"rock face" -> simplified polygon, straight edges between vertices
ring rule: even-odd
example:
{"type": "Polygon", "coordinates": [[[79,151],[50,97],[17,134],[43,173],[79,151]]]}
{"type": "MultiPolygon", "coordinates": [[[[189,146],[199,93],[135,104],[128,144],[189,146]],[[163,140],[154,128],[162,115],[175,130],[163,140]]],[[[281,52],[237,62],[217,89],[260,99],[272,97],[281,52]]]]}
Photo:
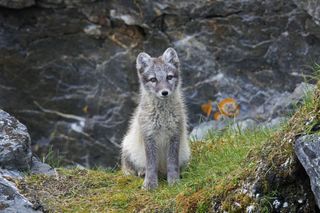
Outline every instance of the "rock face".
{"type": "Polygon", "coordinates": [[[320,56],[320,31],[312,12],[306,9],[305,5],[293,0],[271,1],[267,0],[181,1],[96,1],[90,0],[66,1],[37,0],[34,7],[17,10],[0,8],[0,65],[1,69],[0,84],[0,107],[11,113],[29,127],[33,141],[33,150],[40,154],[47,151],[49,145],[67,159],[66,163],[76,162],[84,166],[113,166],[117,161],[119,153],[119,144],[126,130],[129,118],[137,102],[138,84],[134,62],[138,53],[143,50],[153,55],[160,55],[169,45],[176,49],[182,62],[184,89],[190,114],[190,126],[192,127],[202,119],[200,105],[209,99],[216,100],[231,96],[241,103],[241,115],[247,115],[268,104],[275,94],[291,93],[299,82],[304,81],[303,74],[311,74],[311,69],[307,66],[320,56]]]}
{"type": "Polygon", "coordinates": [[[318,135],[308,135],[300,137],[296,140],[295,147],[295,152],[299,160],[303,166],[307,173],[310,179],[311,187],[312,190],[314,194],[317,205],[320,209],[320,166],[319,168],[320,162],[320,136],[318,135]]]}
{"type": "Polygon", "coordinates": [[[0,6],[2,6],[14,9],[19,9],[27,7],[29,7],[35,4],[35,0],[0,0],[0,6]]]}
{"type": "Polygon", "coordinates": [[[320,25],[320,5],[318,1],[316,0],[294,0],[296,4],[303,8],[307,11],[309,15],[313,17],[316,21],[315,23],[318,25],[320,25]]]}
{"type": "Polygon", "coordinates": [[[31,142],[30,137],[27,131],[27,128],[16,119],[7,113],[0,109],[0,167],[5,169],[26,170],[30,169],[32,153],[31,150],[31,142]]]}

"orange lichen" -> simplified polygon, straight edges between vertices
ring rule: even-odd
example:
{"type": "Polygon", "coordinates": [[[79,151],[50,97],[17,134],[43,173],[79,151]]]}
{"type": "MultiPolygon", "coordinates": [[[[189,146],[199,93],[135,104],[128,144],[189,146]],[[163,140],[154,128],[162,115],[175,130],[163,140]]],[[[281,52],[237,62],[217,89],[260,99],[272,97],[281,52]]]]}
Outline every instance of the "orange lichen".
{"type": "Polygon", "coordinates": [[[218,121],[219,120],[221,119],[222,114],[220,112],[216,111],[213,115],[214,120],[218,121]]]}
{"type": "Polygon", "coordinates": [[[206,103],[201,105],[201,109],[203,113],[205,113],[207,117],[209,117],[212,111],[212,102],[210,100],[206,103]]]}
{"type": "Polygon", "coordinates": [[[221,113],[222,114],[229,117],[236,117],[240,112],[240,105],[232,98],[225,98],[218,104],[218,108],[221,113]]]}

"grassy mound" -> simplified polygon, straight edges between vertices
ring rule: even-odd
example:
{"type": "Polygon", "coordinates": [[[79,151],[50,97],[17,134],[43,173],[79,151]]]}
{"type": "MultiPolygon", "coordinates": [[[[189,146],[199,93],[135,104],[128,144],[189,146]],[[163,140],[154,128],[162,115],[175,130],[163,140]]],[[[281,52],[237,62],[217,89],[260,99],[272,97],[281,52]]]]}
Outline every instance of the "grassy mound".
{"type": "MultiPolygon", "coordinates": [[[[66,169],[62,168],[58,169],[59,177],[35,176],[29,176],[24,180],[17,183],[22,193],[26,195],[33,203],[42,205],[44,209],[50,212],[179,212],[202,212],[215,211],[244,212],[249,205],[257,211],[267,212],[271,210],[273,197],[286,196],[286,200],[290,201],[290,196],[296,196],[300,193],[311,193],[307,185],[303,185],[296,177],[299,166],[293,152],[293,144],[297,136],[304,134],[316,133],[314,126],[320,123],[320,84],[318,84],[315,93],[307,95],[305,102],[285,125],[277,130],[265,129],[259,129],[244,131],[227,129],[227,130],[210,134],[206,140],[202,141],[192,142],[192,159],[189,166],[182,173],[182,179],[178,184],[169,188],[165,180],[160,180],[160,185],[158,189],[150,192],[141,189],[143,179],[131,176],[125,176],[119,171],[114,171],[99,169],[94,170],[66,169]],[[255,197],[251,191],[255,186],[255,192],[259,191],[260,197],[255,197]]],[[[308,197],[310,206],[312,197],[308,197]]]]}
{"type": "Polygon", "coordinates": [[[231,212],[242,212],[249,206],[238,197],[249,194],[256,199],[250,201],[250,206],[254,208],[254,212],[318,212],[310,186],[309,179],[306,173],[294,153],[294,144],[296,139],[302,135],[315,134],[320,134],[319,128],[320,122],[320,83],[319,81],[313,93],[307,93],[303,103],[286,123],[278,130],[272,133],[260,150],[256,150],[254,154],[249,157],[250,161],[255,162],[257,166],[251,170],[246,178],[241,172],[241,184],[226,194],[220,195],[220,199],[226,204],[219,209],[231,212]],[[286,202],[288,206],[280,210],[275,208],[274,201],[279,201],[279,199],[282,203],[286,202]],[[251,192],[243,192],[247,190],[251,190],[251,192]]]}
{"type": "Polygon", "coordinates": [[[159,189],[149,192],[141,189],[143,179],[131,176],[125,176],[119,171],[90,170],[70,169],[58,169],[59,177],[33,176],[27,177],[25,181],[19,184],[24,193],[34,201],[40,201],[47,210],[69,212],[78,211],[82,212],[93,211],[99,212],[108,211],[135,211],[145,210],[147,211],[156,209],[172,211],[177,210],[186,212],[192,210],[200,209],[204,210],[208,208],[212,195],[226,191],[226,187],[231,189],[238,182],[237,177],[239,172],[256,166],[255,162],[249,162],[245,161],[249,153],[253,150],[259,150],[270,135],[272,131],[263,129],[254,131],[236,132],[230,130],[223,133],[212,134],[206,141],[192,142],[193,157],[189,166],[182,174],[182,178],[180,183],[173,187],[168,187],[165,179],[161,180],[159,189]]]}

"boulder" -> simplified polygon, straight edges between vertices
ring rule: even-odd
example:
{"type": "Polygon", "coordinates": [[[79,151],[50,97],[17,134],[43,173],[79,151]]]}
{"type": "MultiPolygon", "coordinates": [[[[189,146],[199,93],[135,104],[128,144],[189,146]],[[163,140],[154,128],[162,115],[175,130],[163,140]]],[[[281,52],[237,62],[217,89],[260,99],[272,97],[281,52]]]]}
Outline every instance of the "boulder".
{"type": "Polygon", "coordinates": [[[42,174],[50,176],[57,176],[57,173],[55,169],[49,165],[40,161],[37,157],[33,156],[32,159],[31,170],[29,171],[33,174],[42,174]]]}
{"type": "Polygon", "coordinates": [[[295,152],[300,162],[304,168],[308,175],[310,180],[312,190],[318,207],[320,208],[320,153],[320,136],[315,134],[313,135],[306,135],[298,138],[295,143],[295,152]]]}
{"type": "Polygon", "coordinates": [[[28,132],[26,126],[19,122],[17,119],[0,109],[0,166],[1,168],[17,170],[26,170],[30,169],[31,163],[32,152],[31,151],[31,140],[28,132]]]}
{"type": "Polygon", "coordinates": [[[246,118],[248,119],[238,120],[228,119],[220,121],[210,121],[204,122],[196,126],[191,132],[189,136],[190,140],[193,141],[205,139],[207,135],[211,132],[220,131],[226,128],[226,127],[230,128],[234,131],[242,131],[248,129],[252,129],[256,127],[258,122],[250,118],[246,118]]]}
{"type": "Polygon", "coordinates": [[[31,140],[26,126],[21,123],[14,117],[10,115],[4,111],[0,109],[0,169],[5,169],[15,171],[29,171],[34,174],[56,175],[56,170],[47,164],[40,161],[40,159],[33,155],[31,149],[31,140]]]}
{"type": "Polygon", "coordinates": [[[191,141],[195,141],[205,139],[208,134],[213,131],[217,131],[221,130],[225,128],[227,124],[226,122],[207,121],[205,122],[203,122],[193,128],[189,135],[189,137],[191,141]]]}

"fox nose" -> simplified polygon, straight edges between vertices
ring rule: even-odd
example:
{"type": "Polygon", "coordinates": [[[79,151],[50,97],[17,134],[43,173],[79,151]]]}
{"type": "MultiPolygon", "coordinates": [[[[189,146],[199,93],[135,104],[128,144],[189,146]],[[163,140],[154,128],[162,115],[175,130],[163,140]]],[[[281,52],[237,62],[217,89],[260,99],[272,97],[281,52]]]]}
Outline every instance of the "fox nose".
{"type": "Polygon", "coordinates": [[[167,96],[168,95],[168,91],[162,91],[161,95],[162,93],[162,96],[167,96]]]}

